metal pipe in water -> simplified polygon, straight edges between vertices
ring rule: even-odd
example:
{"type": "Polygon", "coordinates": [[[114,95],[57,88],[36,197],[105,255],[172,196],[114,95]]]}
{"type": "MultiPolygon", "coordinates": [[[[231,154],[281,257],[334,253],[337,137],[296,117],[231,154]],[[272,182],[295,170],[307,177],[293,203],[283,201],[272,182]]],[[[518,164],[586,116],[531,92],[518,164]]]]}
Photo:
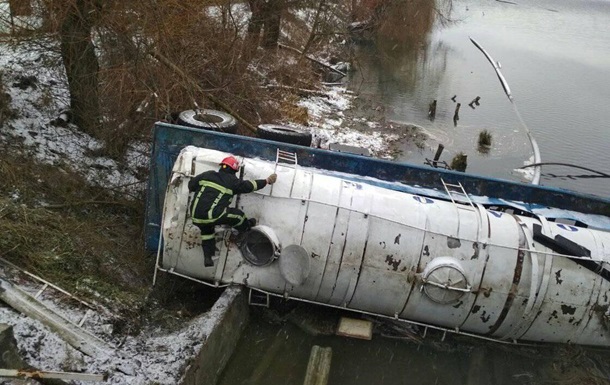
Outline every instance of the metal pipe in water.
{"type": "Polygon", "coordinates": [[[531,183],[537,185],[539,184],[541,175],[541,168],[540,163],[542,163],[538,144],[527,126],[523,120],[519,112],[515,103],[508,84],[502,73],[501,74],[499,63],[494,60],[479,43],[470,37],[471,42],[481,51],[492,65],[508,98],[513,106],[515,112],[530,141],[534,155],[534,176],[531,183]]]}

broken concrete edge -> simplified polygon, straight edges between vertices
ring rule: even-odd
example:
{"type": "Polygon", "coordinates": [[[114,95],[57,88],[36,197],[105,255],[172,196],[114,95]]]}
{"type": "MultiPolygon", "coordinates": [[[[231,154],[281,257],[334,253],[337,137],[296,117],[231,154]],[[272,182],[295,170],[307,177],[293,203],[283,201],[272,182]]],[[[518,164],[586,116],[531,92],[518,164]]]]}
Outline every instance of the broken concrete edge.
{"type": "Polygon", "coordinates": [[[192,359],[179,382],[180,385],[197,385],[201,384],[212,385],[216,384],[235,349],[243,331],[248,323],[249,311],[244,287],[238,286],[232,286],[227,288],[214,305],[210,311],[201,316],[205,318],[203,323],[204,329],[210,330],[200,350],[192,359]]]}

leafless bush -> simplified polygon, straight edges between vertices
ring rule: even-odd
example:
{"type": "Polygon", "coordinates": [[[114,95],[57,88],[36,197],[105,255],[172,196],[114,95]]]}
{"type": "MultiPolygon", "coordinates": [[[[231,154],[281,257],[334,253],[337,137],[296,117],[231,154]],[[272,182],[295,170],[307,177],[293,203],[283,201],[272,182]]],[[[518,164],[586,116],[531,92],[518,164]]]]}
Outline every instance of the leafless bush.
{"type": "Polygon", "coordinates": [[[16,111],[13,110],[10,105],[11,101],[11,98],[9,94],[5,92],[3,80],[3,74],[4,73],[0,72],[0,125],[2,125],[7,121],[11,119],[16,117],[17,115],[16,111]]]}
{"type": "MultiPolygon", "coordinates": [[[[107,153],[118,159],[132,140],[148,138],[152,124],[171,113],[199,106],[203,108],[219,109],[218,101],[252,124],[294,119],[296,109],[291,88],[315,88],[319,78],[318,69],[294,54],[283,50],[257,48],[248,37],[243,5],[239,14],[229,0],[220,3],[210,0],[138,0],[100,2],[92,0],[37,0],[33,11],[43,19],[41,33],[61,35],[67,19],[79,15],[75,10],[89,10],[85,28],[91,28],[99,69],[97,73],[100,119],[93,123],[100,128],[86,131],[105,141],[107,153]],[[171,67],[154,58],[151,53],[160,54],[171,62],[171,67]],[[282,88],[266,88],[269,83],[289,86],[282,88]]],[[[283,15],[283,31],[290,31],[281,37],[282,42],[316,55],[325,50],[327,60],[335,53],[329,54],[328,44],[344,33],[347,22],[365,11],[387,15],[379,26],[379,34],[388,42],[415,34],[420,41],[430,28],[434,18],[434,3],[426,0],[382,0],[355,2],[323,0],[301,0],[288,3],[283,15]],[[304,19],[288,11],[300,9],[299,15],[309,15],[304,19]]],[[[68,79],[73,83],[80,80],[69,75],[68,79]]],[[[248,130],[242,129],[242,134],[249,134],[248,130]]]]}

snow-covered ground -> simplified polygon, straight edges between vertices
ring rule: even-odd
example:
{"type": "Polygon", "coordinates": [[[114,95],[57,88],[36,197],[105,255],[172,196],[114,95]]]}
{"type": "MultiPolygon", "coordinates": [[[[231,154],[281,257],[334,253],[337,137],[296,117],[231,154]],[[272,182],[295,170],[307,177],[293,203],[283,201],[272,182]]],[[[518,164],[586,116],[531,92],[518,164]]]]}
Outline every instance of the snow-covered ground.
{"type": "MultiPolygon", "coordinates": [[[[400,139],[400,135],[383,133],[373,130],[365,131],[353,130],[345,126],[346,112],[351,108],[354,95],[343,87],[333,87],[328,89],[326,97],[317,96],[301,100],[299,106],[307,108],[310,120],[309,124],[315,140],[319,138],[321,146],[326,148],[332,143],[344,144],[368,149],[374,156],[386,156],[390,144],[400,139]]],[[[380,123],[365,120],[360,117],[360,123],[371,129],[379,127],[380,123]]],[[[351,116],[350,119],[358,119],[351,116]]]]}
{"type": "Polygon", "coordinates": [[[89,155],[102,148],[102,143],[88,135],[81,132],[72,123],[64,127],[50,123],[69,107],[69,99],[63,66],[43,66],[42,63],[60,63],[59,57],[53,57],[54,50],[41,51],[40,46],[45,44],[50,48],[57,43],[50,40],[46,42],[38,42],[35,50],[27,43],[16,45],[0,44],[0,67],[5,90],[10,96],[12,108],[18,112],[17,118],[7,121],[0,129],[0,140],[4,142],[17,141],[23,144],[22,150],[40,161],[49,164],[68,164],[74,170],[82,174],[91,182],[107,188],[115,188],[128,193],[143,189],[144,184],[135,177],[136,168],[145,166],[149,152],[147,144],[136,144],[126,154],[127,168],[120,168],[117,162],[109,158],[89,155]]]}
{"type": "MultiPolygon", "coordinates": [[[[57,295],[41,296],[40,301],[46,306],[76,325],[84,314],[88,313],[83,328],[105,342],[108,347],[108,355],[93,357],[85,355],[68,344],[40,322],[17,312],[6,306],[0,306],[0,323],[12,325],[20,353],[29,364],[41,370],[73,372],[108,375],[106,383],[142,385],[149,384],[174,384],[178,383],[186,368],[219,321],[222,313],[239,292],[238,288],[228,288],[209,312],[193,319],[179,330],[170,332],[156,328],[146,330],[135,336],[126,336],[121,341],[112,336],[111,315],[101,307],[95,310],[66,305],[57,295]]],[[[33,296],[39,288],[28,284],[23,284],[19,287],[33,296]]],[[[6,271],[0,268],[0,277],[5,276],[6,271]]]]}

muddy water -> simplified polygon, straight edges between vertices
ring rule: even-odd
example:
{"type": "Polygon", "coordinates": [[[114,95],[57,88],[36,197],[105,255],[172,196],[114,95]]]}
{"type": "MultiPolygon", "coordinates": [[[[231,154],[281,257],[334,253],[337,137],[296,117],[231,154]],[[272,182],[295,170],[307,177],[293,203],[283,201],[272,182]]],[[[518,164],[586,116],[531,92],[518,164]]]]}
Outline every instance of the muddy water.
{"type": "MultiPolygon", "coordinates": [[[[351,87],[375,100],[384,110],[386,119],[412,123],[422,126],[432,136],[427,149],[419,150],[405,145],[399,160],[421,164],[427,158],[433,157],[438,142],[447,148],[442,159],[449,161],[458,151],[468,154],[468,172],[514,180],[522,180],[521,174],[513,172],[532,156],[532,149],[523,129],[491,66],[480,51],[470,42],[469,37],[476,39],[501,65],[502,71],[512,90],[515,103],[525,122],[538,141],[543,161],[570,163],[610,173],[610,31],[610,0],[514,0],[518,4],[488,0],[465,0],[454,3],[454,24],[431,33],[427,42],[415,48],[405,44],[383,46],[374,44],[357,46],[358,69],[351,78],[351,87]],[[492,149],[486,154],[479,152],[476,144],[479,132],[486,129],[493,135],[492,149]],[[428,104],[437,99],[436,119],[428,120],[428,104]],[[457,102],[462,104],[456,126],[452,120],[457,102]],[[478,95],[481,104],[472,109],[468,104],[478,95]]],[[[581,170],[548,166],[543,169],[542,184],[610,197],[610,179],[573,177],[588,173],[581,170]]]]}
{"type": "Polygon", "coordinates": [[[604,351],[591,351],[572,346],[548,346],[541,348],[509,346],[463,337],[447,336],[444,341],[441,334],[430,333],[422,342],[382,337],[376,333],[371,341],[335,336],[323,335],[315,336],[287,321],[270,323],[268,317],[255,310],[252,315],[250,323],[219,384],[224,385],[246,384],[251,385],[283,384],[288,385],[303,385],[311,348],[315,345],[333,348],[328,384],[375,385],[435,385],[439,384],[456,385],[507,385],[556,384],[569,385],[592,384],[609,384],[610,373],[604,351]]]}

